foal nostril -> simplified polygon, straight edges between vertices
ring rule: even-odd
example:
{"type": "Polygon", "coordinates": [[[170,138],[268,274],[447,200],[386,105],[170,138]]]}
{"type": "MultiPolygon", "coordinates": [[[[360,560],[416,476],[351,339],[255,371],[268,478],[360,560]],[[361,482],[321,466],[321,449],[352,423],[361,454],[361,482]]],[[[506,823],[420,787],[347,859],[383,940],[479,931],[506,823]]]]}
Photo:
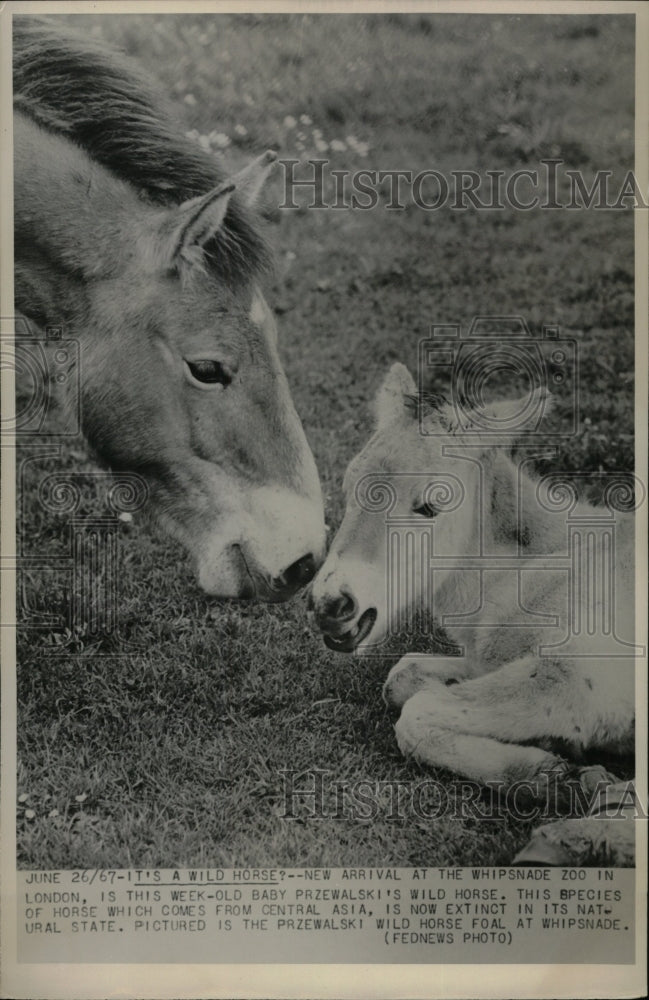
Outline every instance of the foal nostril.
{"type": "Polygon", "coordinates": [[[341,588],[338,597],[327,600],[324,610],[326,616],[333,619],[344,621],[352,619],[356,615],[358,608],[357,602],[350,592],[341,588]]]}
{"type": "Polygon", "coordinates": [[[285,587],[294,590],[298,590],[305,586],[314,576],[316,572],[316,561],[313,555],[310,553],[299,559],[289,566],[282,575],[282,579],[285,587]]]}

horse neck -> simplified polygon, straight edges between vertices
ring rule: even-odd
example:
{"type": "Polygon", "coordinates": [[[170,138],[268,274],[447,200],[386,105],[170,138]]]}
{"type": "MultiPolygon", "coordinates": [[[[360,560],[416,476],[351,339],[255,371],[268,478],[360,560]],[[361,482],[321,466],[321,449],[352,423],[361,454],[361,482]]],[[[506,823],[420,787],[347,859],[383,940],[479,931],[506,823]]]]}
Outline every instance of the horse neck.
{"type": "MultiPolygon", "coordinates": [[[[144,212],[134,188],[114,178],[105,169],[91,161],[85,152],[63,138],[44,131],[23,116],[16,115],[15,227],[16,233],[16,258],[20,279],[18,291],[25,286],[25,296],[36,292],[37,311],[52,322],[69,318],[61,314],[75,298],[75,287],[93,278],[108,277],[123,265],[124,256],[131,248],[135,226],[144,212]]],[[[30,315],[29,301],[24,301],[23,310],[30,315]]],[[[43,321],[41,314],[33,318],[43,321]]]]}
{"type": "MultiPolygon", "coordinates": [[[[528,476],[500,449],[495,449],[481,462],[483,473],[482,508],[473,519],[473,529],[464,535],[465,555],[502,556],[521,557],[565,551],[567,539],[566,511],[552,512],[541,505],[537,496],[536,482],[528,476]]],[[[476,588],[479,584],[478,573],[466,570],[459,555],[457,569],[450,570],[435,596],[435,614],[457,613],[458,609],[478,606],[476,588]]],[[[589,505],[579,504],[579,509],[586,509],[589,505]]]]}
{"type": "MultiPolygon", "coordinates": [[[[487,516],[485,516],[488,551],[497,551],[504,554],[520,555],[549,554],[563,550],[566,544],[566,511],[542,505],[537,492],[537,482],[524,472],[522,466],[516,465],[503,450],[496,449],[485,476],[485,487],[487,516]]],[[[589,508],[589,504],[579,503],[576,508],[584,512],[589,508]]]]}

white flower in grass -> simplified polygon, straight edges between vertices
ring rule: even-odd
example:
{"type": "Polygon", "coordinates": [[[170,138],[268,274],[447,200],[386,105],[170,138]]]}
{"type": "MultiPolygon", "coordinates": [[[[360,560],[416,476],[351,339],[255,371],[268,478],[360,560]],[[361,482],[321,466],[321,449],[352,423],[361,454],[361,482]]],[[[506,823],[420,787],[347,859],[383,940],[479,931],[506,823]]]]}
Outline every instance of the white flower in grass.
{"type": "Polygon", "coordinates": [[[201,147],[207,151],[209,151],[211,147],[210,138],[206,135],[199,135],[198,142],[201,147]]]}
{"type": "Polygon", "coordinates": [[[312,124],[312,120],[308,115],[304,114],[302,114],[299,119],[302,124],[306,126],[310,126],[312,124]]]}
{"type": "Polygon", "coordinates": [[[321,130],[316,128],[312,130],[312,134],[314,139],[321,139],[322,137],[322,132],[321,130]]]}
{"type": "Polygon", "coordinates": [[[318,152],[326,152],[329,148],[329,144],[325,141],[321,139],[316,139],[315,143],[315,147],[318,152]]]}
{"type": "Polygon", "coordinates": [[[219,132],[212,132],[209,137],[211,142],[218,148],[224,148],[228,147],[231,143],[230,137],[227,134],[219,132]]]}
{"type": "Polygon", "coordinates": [[[365,157],[369,151],[369,147],[368,143],[359,140],[354,136],[351,135],[346,137],[346,141],[350,149],[357,153],[360,157],[365,157]]]}
{"type": "Polygon", "coordinates": [[[288,129],[292,129],[297,125],[297,121],[294,117],[289,115],[285,117],[283,122],[284,126],[288,129]]]}
{"type": "Polygon", "coordinates": [[[235,133],[240,136],[245,136],[249,133],[246,127],[240,124],[236,124],[234,128],[235,133]]]}
{"type": "Polygon", "coordinates": [[[195,106],[197,103],[195,96],[191,93],[187,93],[184,98],[185,103],[191,106],[195,106]]]}
{"type": "Polygon", "coordinates": [[[340,151],[345,151],[347,148],[346,144],[342,141],[337,139],[332,140],[330,145],[332,150],[337,152],[340,151]]]}

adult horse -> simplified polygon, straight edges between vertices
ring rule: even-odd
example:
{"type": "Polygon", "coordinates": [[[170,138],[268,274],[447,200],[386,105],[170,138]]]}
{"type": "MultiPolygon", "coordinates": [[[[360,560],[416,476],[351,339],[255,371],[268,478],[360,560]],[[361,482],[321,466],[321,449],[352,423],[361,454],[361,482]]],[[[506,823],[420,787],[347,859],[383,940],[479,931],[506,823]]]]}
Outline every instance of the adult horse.
{"type": "Polygon", "coordinates": [[[146,480],[153,505],[165,527],[194,555],[199,583],[210,595],[284,601],[311,578],[322,558],[325,538],[322,498],[316,469],[278,357],[275,322],[258,285],[270,258],[252,207],[275,155],[265,154],[236,176],[228,178],[211,155],[189,141],[162,109],[156,89],[122,56],[93,41],[60,31],[52,21],[15,17],[13,22],[14,88],[16,308],[34,325],[58,324],[80,344],[81,425],[90,444],[113,469],[138,473],[146,480]]]}
{"type": "MultiPolygon", "coordinates": [[[[615,783],[600,762],[634,753],[634,604],[633,600],[634,522],[628,484],[623,504],[598,509],[551,485],[546,488],[513,462],[508,449],[522,433],[519,414],[541,414],[548,403],[544,394],[461,413],[438,399],[419,396],[412,377],[402,365],[394,365],[376,399],[376,432],[345,473],[346,513],[327,558],[313,584],[312,605],[328,646],[334,650],[371,652],[412,611],[426,611],[442,624],[458,655],[404,656],[391,670],[383,690],[388,703],[402,712],[395,730],[401,751],[425,764],[445,768],[477,782],[524,790],[539,799],[570,789],[576,810],[615,783]]],[[[621,823],[615,820],[574,820],[575,825],[546,834],[542,852],[528,850],[519,861],[549,863],[575,863],[560,837],[583,847],[589,837],[596,839],[599,863],[633,864],[633,823],[621,823]]],[[[629,805],[630,786],[619,801],[629,805]]]]}

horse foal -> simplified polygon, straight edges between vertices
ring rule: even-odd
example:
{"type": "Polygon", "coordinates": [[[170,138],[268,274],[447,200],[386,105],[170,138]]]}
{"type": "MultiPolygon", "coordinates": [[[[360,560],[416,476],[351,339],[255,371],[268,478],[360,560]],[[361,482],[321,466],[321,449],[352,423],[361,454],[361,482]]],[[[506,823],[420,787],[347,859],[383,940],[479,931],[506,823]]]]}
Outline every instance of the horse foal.
{"type": "MultiPolygon", "coordinates": [[[[371,653],[415,611],[427,611],[441,624],[459,656],[406,655],[392,668],[383,688],[386,701],[401,712],[395,731],[402,752],[427,765],[444,768],[481,783],[495,782],[509,788],[522,783],[541,796],[548,783],[578,775],[587,792],[614,779],[603,767],[585,767],[590,757],[632,755],[634,744],[634,514],[573,501],[568,514],[551,491],[543,500],[542,485],[508,456],[522,429],[515,419],[526,407],[518,399],[458,416],[450,406],[418,397],[414,382],[404,366],[394,365],[376,399],[376,430],[345,475],[346,510],[342,523],[313,586],[312,601],[318,624],[330,649],[371,653]],[[506,426],[513,426],[509,438],[496,437],[484,427],[506,426]],[[591,548],[603,523],[601,555],[591,548]]],[[[531,411],[548,406],[548,398],[540,391],[530,403],[531,411]]]]}

